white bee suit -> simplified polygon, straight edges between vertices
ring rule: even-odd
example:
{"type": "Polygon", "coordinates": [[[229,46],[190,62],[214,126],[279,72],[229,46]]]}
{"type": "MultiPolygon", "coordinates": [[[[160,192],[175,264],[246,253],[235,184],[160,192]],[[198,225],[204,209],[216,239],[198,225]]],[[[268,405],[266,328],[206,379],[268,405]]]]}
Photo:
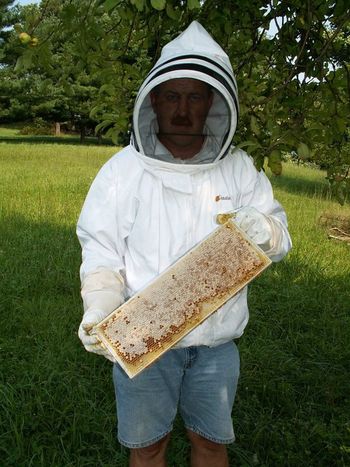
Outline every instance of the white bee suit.
{"type": "MultiPolygon", "coordinates": [[[[271,226],[272,236],[268,253],[273,261],[281,260],[291,247],[285,212],[274,198],[270,183],[264,172],[257,172],[251,158],[243,151],[230,146],[236,128],[238,109],[237,89],[229,59],[221,48],[197,22],[193,22],[186,31],[164,48],[161,57],[142,85],[136,99],[134,113],[134,130],[131,144],[113,157],[104,165],[93,182],[84,204],[78,223],[77,231],[83,254],[81,277],[84,286],[83,299],[86,294],[95,297],[91,302],[96,309],[104,307],[107,315],[124,300],[143,288],[170,265],[216,228],[215,215],[248,206],[255,208],[265,216],[271,226]],[[208,116],[205,129],[206,141],[201,152],[185,163],[169,154],[156,138],[157,126],[148,93],[160,83],[175,78],[195,78],[209,83],[214,93],[214,101],[208,116]],[[121,293],[121,282],[125,287],[121,293]]],[[[247,292],[245,288],[178,343],[177,347],[202,345],[215,346],[241,336],[248,321],[247,292]]],[[[86,312],[90,305],[84,303],[86,312]]]]}

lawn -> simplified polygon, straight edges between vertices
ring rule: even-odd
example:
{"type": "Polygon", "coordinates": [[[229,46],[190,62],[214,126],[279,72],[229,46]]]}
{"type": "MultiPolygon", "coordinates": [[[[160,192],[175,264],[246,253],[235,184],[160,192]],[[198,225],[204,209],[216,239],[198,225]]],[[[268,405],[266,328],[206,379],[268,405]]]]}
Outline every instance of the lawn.
{"type": "MultiPolygon", "coordinates": [[[[5,466],[96,467],[126,467],[128,453],[115,442],[115,408],[110,363],[102,358],[85,352],[77,336],[82,310],[79,294],[80,249],[75,234],[75,226],[85,195],[98,169],[117,149],[112,147],[8,143],[2,142],[0,146],[0,301],[2,328],[0,335],[1,401],[0,464],[5,466]]],[[[251,285],[249,295],[251,318],[245,333],[239,341],[242,369],[233,417],[237,440],[229,449],[231,466],[350,466],[350,245],[330,238],[318,219],[325,213],[350,216],[350,205],[342,207],[330,197],[323,173],[318,170],[285,163],[283,177],[271,177],[277,199],[286,207],[294,248],[283,262],[273,265],[251,285]]],[[[189,452],[181,421],[177,418],[169,450],[169,467],[187,467],[189,452]]]]}

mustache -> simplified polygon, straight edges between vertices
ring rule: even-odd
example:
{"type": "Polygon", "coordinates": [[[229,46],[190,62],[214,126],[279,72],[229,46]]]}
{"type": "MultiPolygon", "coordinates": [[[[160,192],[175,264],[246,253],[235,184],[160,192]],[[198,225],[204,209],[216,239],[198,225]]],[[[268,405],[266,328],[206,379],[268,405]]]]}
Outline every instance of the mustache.
{"type": "Polygon", "coordinates": [[[171,121],[171,124],[177,126],[192,126],[192,123],[190,119],[186,117],[175,116],[171,121]]]}
{"type": "Polygon", "coordinates": [[[174,136],[178,136],[187,137],[192,136],[201,137],[205,137],[207,136],[203,133],[185,132],[187,133],[179,132],[158,132],[157,135],[160,136],[170,136],[168,135],[174,136]]]}

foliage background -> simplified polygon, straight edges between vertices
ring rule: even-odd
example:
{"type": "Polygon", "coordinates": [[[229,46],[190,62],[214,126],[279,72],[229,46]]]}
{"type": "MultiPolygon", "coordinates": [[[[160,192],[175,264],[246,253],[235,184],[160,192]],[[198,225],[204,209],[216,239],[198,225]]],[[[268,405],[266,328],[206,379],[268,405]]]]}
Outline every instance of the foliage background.
{"type": "Polygon", "coordinates": [[[241,107],[240,120],[235,142],[252,154],[259,169],[266,158],[273,173],[281,173],[281,161],[286,152],[301,161],[314,161],[327,171],[327,176],[340,202],[344,204],[350,189],[349,98],[350,94],[349,47],[350,10],[347,0],[206,0],[201,2],[197,0],[43,0],[37,5],[13,8],[12,1],[2,2],[1,76],[0,93],[0,122],[39,117],[52,121],[70,121],[83,133],[92,128],[113,138],[116,143],[128,143],[134,98],[141,82],[158,58],[162,47],[195,19],[201,22],[230,56],[238,82],[241,107]]]}

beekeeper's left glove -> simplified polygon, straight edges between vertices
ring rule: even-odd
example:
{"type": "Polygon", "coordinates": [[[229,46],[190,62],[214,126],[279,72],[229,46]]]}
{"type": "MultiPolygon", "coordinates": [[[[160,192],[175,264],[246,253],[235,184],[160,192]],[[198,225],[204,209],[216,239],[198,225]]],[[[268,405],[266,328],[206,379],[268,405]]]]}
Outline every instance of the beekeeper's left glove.
{"type": "Polygon", "coordinates": [[[273,229],[269,220],[268,217],[263,214],[256,209],[252,207],[247,206],[238,211],[235,217],[235,222],[258,246],[266,252],[271,249],[272,245],[273,229]]]}

